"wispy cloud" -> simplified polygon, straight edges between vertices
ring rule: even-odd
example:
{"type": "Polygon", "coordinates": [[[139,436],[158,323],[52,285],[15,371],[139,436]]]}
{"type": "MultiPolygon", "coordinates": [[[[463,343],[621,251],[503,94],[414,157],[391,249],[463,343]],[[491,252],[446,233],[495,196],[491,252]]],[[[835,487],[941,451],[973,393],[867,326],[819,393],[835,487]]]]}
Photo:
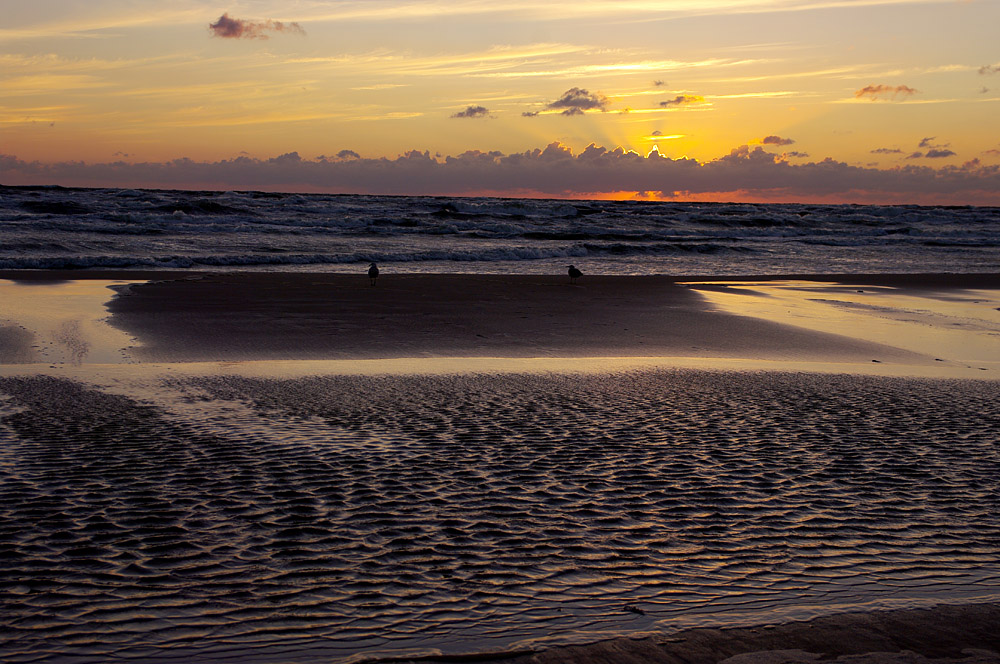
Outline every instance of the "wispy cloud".
{"type": "Polygon", "coordinates": [[[750,83],[770,80],[797,79],[805,78],[810,79],[833,78],[840,79],[857,77],[861,72],[870,72],[870,67],[861,65],[850,65],[848,66],[791,72],[784,72],[772,74],[761,74],[749,76],[716,78],[710,79],[714,82],[725,83],[750,83]]]}
{"type": "Polygon", "coordinates": [[[295,57],[284,60],[285,64],[325,69],[332,65],[353,67],[370,75],[381,74],[390,74],[394,77],[413,76],[485,76],[497,74],[521,67],[537,66],[536,63],[549,62],[555,57],[586,56],[590,51],[587,47],[562,43],[540,43],[520,46],[494,46],[487,49],[456,53],[442,53],[427,55],[381,49],[359,54],[324,56],[295,57]]]}
{"type": "Polygon", "coordinates": [[[378,84],[363,86],[352,87],[351,90],[360,91],[373,91],[393,89],[409,86],[406,84],[394,84],[384,83],[382,84],[378,84]]]}
{"type": "Polygon", "coordinates": [[[715,99],[735,99],[758,98],[767,98],[784,97],[803,94],[798,92],[788,91],[771,91],[769,92],[754,92],[719,95],[710,95],[706,98],[715,99]]]}
{"type": "Polygon", "coordinates": [[[111,83],[98,77],[82,74],[57,74],[39,73],[39,74],[19,76],[3,81],[3,95],[8,99],[16,97],[28,97],[56,93],[65,93],[71,91],[91,91],[103,88],[111,87],[111,83]]]}
{"type": "Polygon", "coordinates": [[[305,32],[297,22],[285,23],[268,19],[259,21],[232,18],[225,12],[216,22],[208,25],[213,36],[222,38],[241,39],[268,39],[271,32],[279,33],[286,32],[296,34],[305,35],[305,32]]]}
{"type": "Polygon", "coordinates": [[[559,68],[531,69],[521,69],[516,71],[496,72],[483,72],[481,76],[496,78],[576,77],[601,76],[612,74],[631,74],[647,72],[664,72],[706,67],[727,67],[754,64],[758,62],[754,60],[708,59],[696,61],[659,60],[639,60],[628,62],[568,65],[559,68]]]}
{"type": "Polygon", "coordinates": [[[893,86],[881,84],[869,85],[856,91],[853,95],[857,98],[869,97],[873,100],[881,98],[890,97],[894,100],[899,94],[908,97],[920,91],[906,85],[901,85],[893,86]]]}
{"type": "MultiPolygon", "coordinates": [[[[499,3],[494,0],[384,0],[377,2],[366,0],[295,3],[296,20],[314,22],[393,22],[419,20],[439,20],[451,17],[487,17],[491,15],[506,15],[522,20],[540,20],[563,21],[569,16],[584,20],[615,20],[619,22],[661,20],[713,14],[801,12],[834,8],[857,9],[869,6],[929,4],[940,0],[785,0],[779,3],[772,0],[676,0],[666,3],[661,0],[624,0],[613,2],[579,2],[575,0],[551,0],[543,3],[521,0],[499,3]]],[[[0,40],[34,39],[69,36],[99,38],[109,29],[123,30],[145,26],[182,26],[196,24],[203,20],[205,8],[202,2],[172,2],[168,3],[115,3],[115,10],[101,11],[101,5],[93,3],[66,3],[66,8],[32,24],[0,27],[0,40]]]]}
{"type": "Polygon", "coordinates": [[[109,31],[121,31],[139,27],[154,26],[158,27],[197,24],[204,20],[204,7],[181,2],[133,4],[118,3],[114,5],[101,3],[62,3],[57,11],[47,11],[42,14],[44,18],[35,22],[18,26],[5,22],[4,27],[0,27],[0,41],[8,41],[32,39],[48,39],[68,37],[76,39],[85,38],[96,39],[105,38],[109,31]]]}
{"type": "Polygon", "coordinates": [[[870,154],[903,154],[903,151],[901,149],[893,148],[878,148],[876,149],[870,150],[870,154]]]}
{"type": "Polygon", "coordinates": [[[984,75],[1000,73],[1000,64],[995,64],[993,65],[984,65],[978,69],[979,74],[984,75]]]}
{"type": "Polygon", "coordinates": [[[869,6],[928,4],[936,0],[789,0],[779,3],[769,0],[676,0],[666,3],[661,0],[618,0],[614,2],[581,2],[570,0],[550,0],[543,3],[521,0],[499,3],[489,0],[467,0],[460,2],[441,0],[398,0],[382,2],[354,2],[336,3],[332,11],[317,10],[310,16],[311,20],[350,21],[384,21],[432,19],[495,14],[515,16],[524,20],[548,20],[565,21],[567,16],[584,19],[613,19],[619,22],[656,19],[665,19],[724,13],[777,13],[798,12],[836,8],[861,8],[869,6]]]}
{"type": "Polygon", "coordinates": [[[794,144],[795,140],[789,138],[785,138],[775,135],[770,135],[761,139],[761,143],[764,145],[773,145],[782,146],[794,144]]]}

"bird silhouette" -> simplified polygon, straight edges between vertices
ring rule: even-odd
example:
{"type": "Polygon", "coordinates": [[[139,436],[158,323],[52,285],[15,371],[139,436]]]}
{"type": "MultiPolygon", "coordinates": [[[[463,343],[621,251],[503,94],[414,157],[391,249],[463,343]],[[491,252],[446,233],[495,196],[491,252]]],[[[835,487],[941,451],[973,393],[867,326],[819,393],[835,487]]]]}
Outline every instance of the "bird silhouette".
{"type": "Polygon", "coordinates": [[[371,262],[367,273],[370,279],[371,286],[376,286],[376,281],[379,275],[379,270],[375,262],[371,262]]]}
{"type": "Polygon", "coordinates": [[[582,276],[582,272],[573,265],[568,265],[568,274],[570,278],[571,283],[576,283],[577,279],[582,276]]]}

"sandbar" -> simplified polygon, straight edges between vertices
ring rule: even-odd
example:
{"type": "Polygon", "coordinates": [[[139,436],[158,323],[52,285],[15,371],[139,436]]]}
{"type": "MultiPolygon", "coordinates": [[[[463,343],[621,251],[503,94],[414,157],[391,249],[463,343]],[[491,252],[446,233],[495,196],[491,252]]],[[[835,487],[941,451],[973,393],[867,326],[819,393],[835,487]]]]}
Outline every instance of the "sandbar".
{"type": "Polygon", "coordinates": [[[919,362],[918,353],[841,334],[805,329],[752,316],[731,314],[709,306],[701,294],[672,277],[589,276],[576,285],[561,276],[404,274],[383,276],[375,287],[355,275],[286,273],[217,273],[156,280],[136,286],[110,303],[111,323],[142,342],[133,352],[140,361],[174,362],[228,360],[331,359],[365,359],[411,357],[569,357],[626,356],[721,357],[781,360],[919,362]]]}

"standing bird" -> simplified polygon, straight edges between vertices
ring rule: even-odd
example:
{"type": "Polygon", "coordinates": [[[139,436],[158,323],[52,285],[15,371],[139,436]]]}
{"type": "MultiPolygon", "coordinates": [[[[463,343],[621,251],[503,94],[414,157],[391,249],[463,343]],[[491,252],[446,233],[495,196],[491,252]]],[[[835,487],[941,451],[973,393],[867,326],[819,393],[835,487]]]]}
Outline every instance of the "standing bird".
{"type": "Polygon", "coordinates": [[[577,279],[582,276],[582,272],[571,264],[568,268],[568,274],[570,278],[571,283],[576,283],[577,279]]]}
{"type": "Polygon", "coordinates": [[[379,274],[379,270],[375,262],[371,262],[367,273],[370,279],[371,286],[375,286],[379,274]]]}

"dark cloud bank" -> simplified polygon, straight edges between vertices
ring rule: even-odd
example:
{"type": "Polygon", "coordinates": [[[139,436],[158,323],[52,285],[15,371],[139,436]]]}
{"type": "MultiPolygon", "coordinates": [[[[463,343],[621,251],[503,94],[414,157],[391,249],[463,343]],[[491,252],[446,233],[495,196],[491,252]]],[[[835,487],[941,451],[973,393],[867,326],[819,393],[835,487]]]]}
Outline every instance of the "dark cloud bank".
{"type": "Polygon", "coordinates": [[[487,194],[578,198],[613,192],[637,192],[715,200],[755,199],[781,201],[836,200],[846,202],[1000,204],[1000,166],[970,162],[962,166],[929,167],[913,164],[884,169],[855,166],[832,160],[793,164],[759,147],[742,146],[711,162],[666,158],[654,153],[648,157],[618,149],[610,150],[592,145],[577,155],[557,142],[544,148],[515,154],[473,151],[438,159],[427,152],[413,151],[395,158],[360,158],[354,151],[342,150],[336,158],[303,159],[295,152],[264,160],[242,157],[210,163],[181,159],[163,163],[99,163],[67,162],[46,164],[0,155],[0,184],[56,184],[73,186],[141,187],[219,190],[237,189],[344,193],[472,195],[487,194]]]}

